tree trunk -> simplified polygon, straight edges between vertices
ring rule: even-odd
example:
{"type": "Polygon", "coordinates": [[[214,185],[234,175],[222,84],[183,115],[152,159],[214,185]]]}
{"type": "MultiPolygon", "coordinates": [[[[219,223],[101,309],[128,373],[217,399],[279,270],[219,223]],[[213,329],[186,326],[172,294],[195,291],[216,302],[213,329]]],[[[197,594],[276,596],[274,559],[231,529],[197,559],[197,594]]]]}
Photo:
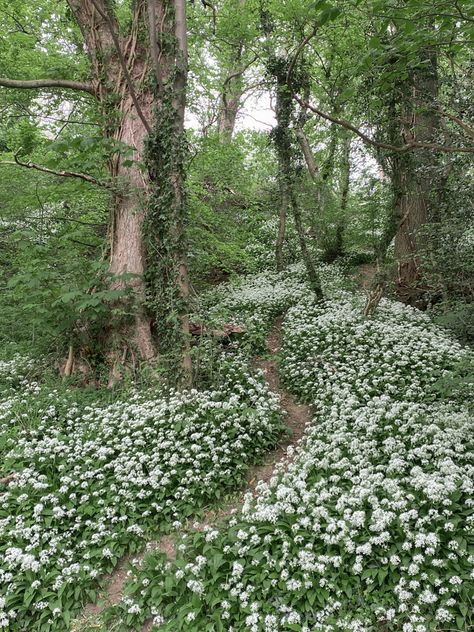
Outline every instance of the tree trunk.
{"type": "Polygon", "coordinates": [[[223,91],[218,121],[218,129],[219,135],[222,141],[227,144],[231,142],[234,133],[237,116],[239,111],[243,92],[241,76],[238,80],[234,77],[230,82],[230,86],[223,91]]]}
{"type": "Polygon", "coordinates": [[[341,166],[340,202],[338,215],[336,221],[336,227],[333,251],[334,259],[342,257],[344,253],[344,232],[347,221],[347,207],[349,198],[351,163],[351,137],[349,133],[344,132],[342,147],[343,152],[341,166]]]}
{"type": "MultiPolygon", "coordinates": [[[[276,81],[276,112],[277,126],[271,131],[277,155],[281,193],[281,209],[288,203],[290,204],[297,232],[301,254],[307,273],[309,282],[316,296],[322,299],[322,291],[319,276],[313,262],[311,254],[308,248],[301,212],[294,187],[296,178],[296,170],[294,164],[294,139],[290,125],[294,107],[292,92],[288,84],[288,62],[272,54],[269,63],[270,71],[276,81]]],[[[280,212],[280,222],[279,239],[281,239],[280,233],[282,229],[282,212],[280,212]]],[[[287,215],[283,215],[284,220],[287,215]]]]}
{"type": "Polygon", "coordinates": [[[173,0],[171,11],[165,0],[151,0],[133,3],[131,24],[126,35],[121,35],[117,19],[108,0],[67,0],[73,15],[81,30],[91,63],[93,83],[106,122],[105,134],[130,149],[131,155],[114,154],[109,164],[111,178],[115,185],[110,232],[110,272],[112,276],[112,289],[125,288],[133,292],[133,300],[128,306],[134,315],[131,323],[112,319],[105,340],[112,366],[112,382],[116,377],[130,344],[138,349],[140,357],[147,360],[156,353],[151,331],[151,319],[144,306],[147,289],[151,295],[149,303],[157,302],[155,292],[159,285],[170,283],[180,302],[179,309],[165,301],[160,307],[166,314],[159,321],[163,323],[174,309],[178,312],[183,335],[182,362],[186,380],[190,384],[191,366],[189,347],[188,299],[189,287],[185,258],[183,215],[185,206],[183,153],[184,118],[187,71],[187,54],[185,0],[173,0]],[[157,230],[143,239],[156,217],[150,217],[160,198],[160,213],[167,215],[166,231],[157,230]],[[164,268],[154,267],[156,251],[165,248],[169,255],[164,268]],[[145,277],[151,278],[150,270],[161,273],[161,278],[146,288],[145,277]],[[159,144],[168,148],[167,156],[159,156],[159,144]],[[150,76],[154,67],[155,88],[150,76]],[[166,110],[167,115],[162,122],[159,117],[166,110]],[[148,31],[148,42],[142,35],[148,31]],[[149,172],[142,170],[145,163],[149,172]],[[166,169],[162,169],[166,157],[166,169]]]}
{"type": "MultiPolygon", "coordinates": [[[[426,243],[422,227],[427,224],[433,212],[433,169],[436,163],[434,154],[424,150],[405,156],[400,160],[393,161],[399,172],[394,174],[395,186],[399,188],[399,193],[396,197],[396,202],[399,206],[396,215],[401,219],[395,239],[395,255],[398,267],[397,278],[397,287],[400,298],[408,303],[417,304],[424,291],[420,285],[422,275],[421,264],[421,256],[426,243]]],[[[414,69],[408,79],[406,104],[402,118],[402,133],[405,141],[429,142],[433,140],[439,123],[438,116],[435,110],[438,91],[437,64],[437,55],[434,49],[425,49],[420,52],[420,57],[423,64],[414,69]]]]}
{"type": "MultiPolygon", "coordinates": [[[[422,251],[426,244],[422,228],[433,218],[435,210],[433,202],[433,169],[436,165],[435,155],[424,150],[408,154],[392,154],[387,162],[381,155],[382,168],[390,166],[393,200],[391,213],[376,250],[377,270],[364,311],[367,316],[373,313],[382,297],[387,280],[387,273],[384,269],[388,247],[395,237],[395,257],[397,261],[397,293],[405,303],[420,305],[424,290],[420,284],[422,273],[421,259],[422,251]]],[[[391,92],[388,109],[388,141],[394,145],[399,143],[400,129],[403,142],[428,142],[433,141],[439,122],[435,107],[438,94],[437,59],[436,51],[430,47],[420,50],[421,64],[412,71],[407,80],[396,83],[391,92]]],[[[397,63],[396,57],[387,63],[397,63]]]]}
{"type": "Polygon", "coordinates": [[[298,237],[302,258],[305,265],[311,287],[318,298],[322,298],[323,294],[320,279],[316,269],[311,255],[308,249],[301,212],[295,193],[291,186],[289,193],[290,201],[298,237]]]}
{"type": "Polygon", "coordinates": [[[284,255],[283,251],[286,233],[286,225],[288,202],[285,185],[281,176],[281,169],[280,172],[279,182],[280,196],[280,201],[279,220],[278,231],[275,250],[277,272],[281,272],[284,268],[284,255]]]}
{"type": "Polygon", "coordinates": [[[149,280],[153,291],[154,309],[163,340],[168,340],[167,353],[172,352],[175,345],[180,349],[182,373],[177,381],[188,388],[192,385],[192,368],[190,351],[189,314],[190,289],[185,254],[184,226],[186,213],[185,166],[186,143],[184,129],[187,77],[187,42],[185,0],[173,0],[173,10],[169,11],[162,0],[149,0],[149,19],[155,21],[159,47],[159,57],[154,58],[156,81],[154,100],[154,118],[153,127],[149,136],[146,162],[152,185],[146,220],[147,241],[149,248],[149,280]],[[165,320],[169,309],[178,316],[179,328],[173,331],[173,325],[165,320]]]}
{"type": "Polygon", "coordinates": [[[320,172],[315,160],[313,153],[308,140],[304,131],[302,122],[298,121],[298,123],[295,129],[295,133],[307,167],[309,173],[311,178],[314,182],[318,182],[320,178],[320,172]]]}
{"type": "MultiPolygon", "coordinates": [[[[144,278],[145,268],[145,250],[143,242],[143,223],[146,210],[145,205],[150,183],[147,176],[137,166],[143,161],[144,143],[147,133],[140,119],[134,115],[133,106],[128,98],[118,107],[121,114],[121,124],[114,134],[115,138],[126,145],[134,148],[132,156],[127,156],[127,161],[134,161],[130,166],[123,166],[123,157],[118,157],[111,166],[111,173],[119,184],[122,193],[114,194],[112,204],[113,218],[110,233],[110,263],[109,272],[117,278],[112,280],[112,289],[123,288],[133,289],[136,301],[134,322],[125,327],[117,329],[111,325],[110,334],[116,341],[113,346],[121,347],[125,341],[131,341],[137,348],[142,359],[148,360],[155,355],[155,349],[151,333],[151,322],[144,305],[146,291],[144,278]],[[137,275],[129,278],[120,279],[124,275],[137,275]]],[[[150,95],[141,95],[142,108],[150,119],[150,95]]]]}
{"type": "MultiPolygon", "coordinates": [[[[218,118],[218,132],[221,140],[227,144],[231,142],[234,133],[237,116],[240,110],[242,97],[244,89],[243,75],[245,70],[242,66],[243,61],[244,43],[241,37],[240,40],[236,40],[231,46],[228,62],[228,71],[222,87],[218,118]]],[[[233,8],[237,11],[242,11],[247,0],[237,0],[236,6],[233,8]]]]}
{"type": "Polygon", "coordinates": [[[104,333],[103,345],[112,367],[112,381],[118,378],[120,371],[118,367],[128,347],[135,347],[142,359],[147,360],[154,356],[155,350],[151,332],[151,322],[143,304],[146,292],[144,277],[145,265],[145,251],[143,243],[143,222],[145,214],[145,201],[149,191],[149,179],[139,168],[144,156],[144,144],[150,126],[152,96],[150,90],[142,85],[147,72],[146,47],[139,41],[138,32],[145,16],[140,2],[134,7],[130,30],[126,37],[120,36],[118,23],[106,0],[67,0],[72,14],[82,33],[85,45],[91,64],[92,79],[98,101],[104,117],[104,134],[130,148],[131,155],[114,154],[109,161],[110,177],[115,189],[111,202],[111,219],[109,227],[111,289],[129,289],[133,296],[130,302],[124,299],[121,306],[134,314],[129,322],[113,317],[104,333]]]}

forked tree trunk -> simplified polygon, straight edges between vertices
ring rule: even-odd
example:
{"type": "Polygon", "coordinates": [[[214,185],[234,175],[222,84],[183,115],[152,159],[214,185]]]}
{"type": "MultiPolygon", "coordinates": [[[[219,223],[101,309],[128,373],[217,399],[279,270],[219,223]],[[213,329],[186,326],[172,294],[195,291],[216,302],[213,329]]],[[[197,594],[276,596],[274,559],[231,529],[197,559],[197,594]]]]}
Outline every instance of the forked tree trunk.
{"type": "MultiPolygon", "coordinates": [[[[218,118],[218,131],[220,139],[226,144],[231,142],[234,132],[237,118],[241,105],[244,88],[244,84],[243,75],[245,70],[242,66],[243,62],[244,42],[236,40],[231,47],[228,62],[228,71],[223,84],[220,99],[218,118]]],[[[236,0],[234,7],[235,11],[242,11],[247,0],[236,0]]]]}

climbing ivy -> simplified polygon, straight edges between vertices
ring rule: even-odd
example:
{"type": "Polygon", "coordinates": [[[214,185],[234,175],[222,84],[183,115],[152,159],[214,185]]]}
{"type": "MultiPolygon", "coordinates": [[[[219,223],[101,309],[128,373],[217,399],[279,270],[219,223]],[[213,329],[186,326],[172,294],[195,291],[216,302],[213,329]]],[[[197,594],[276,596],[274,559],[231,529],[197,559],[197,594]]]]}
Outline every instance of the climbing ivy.
{"type": "MultiPolygon", "coordinates": [[[[186,249],[185,229],[188,213],[186,201],[186,160],[188,153],[188,144],[179,118],[180,114],[176,105],[177,99],[178,74],[184,71],[180,64],[186,64],[181,56],[176,39],[168,33],[162,39],[161,44],[166,55],[173,60],[166,81],[154,84],[154,113],[153,126],[146,143],[145,163],[151,183],[143,229],[147,258],[147,267],[148,307],[152,311],[158,348],[162,364],[167,368],[178,368],[188,345],[188,333],[183,326],[183,319],[189,311],[188,296],[182,279],[186,249]]],[[[171,373],[181,378],[180,371],[171,373]]]]}
{"type": "Polygon", "coordinates": [[[292,95],[292,89],[304,90],[308,82],[308,75],[303,62],[299,61],[292,69],[291,62],[269,50],[268,59],[266,65],[267,74],[274,81],[276,92],[276,113],[277,123],[270,135],[274,143],[278,161],[281,183],[285,196],[291,207],[299,240],[301,253],[312,289],[318,297],[322,297],[322,292],[320,280],[306,242],[302,217],[295,190],[297,178],[297,171],[295,165],[297,155],[291,127],[294,113],[294,101],[292,95]],[[291,86],[289,75],[291,71],[291,86]]]}

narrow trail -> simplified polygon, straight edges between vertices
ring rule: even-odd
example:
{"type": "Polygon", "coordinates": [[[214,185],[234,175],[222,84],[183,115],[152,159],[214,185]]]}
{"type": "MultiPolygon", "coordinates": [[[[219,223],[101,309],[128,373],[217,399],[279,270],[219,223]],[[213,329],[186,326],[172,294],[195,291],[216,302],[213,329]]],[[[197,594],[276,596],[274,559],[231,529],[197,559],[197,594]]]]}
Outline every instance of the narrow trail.
{"type": "MultiPolygon", "coordinates": [[[[311,411],[308,405],[300,404],[282,387],[279,377],[277,355],[281,345],[283,317],[278,317],[266,340],[269,356],[255,359],[254,366],[263,370],[266,380],[272,391],[280,395],[280,406],[285,413],[284,422],[288,432],[284,434],[281,441],[275,449],[267,453],[264,463],[249,468],[246,487],[232,501],[217,509],[208,511],[202,520],[189,522],[188,527],[196,531],[223,520],[241,507],[246,494],[255,492],[259,481],[268,482],[273,476],[277,463],[287,456],[287,447],[296,445],[302,437],[306,426],[311,421],[311,411]]],[[[148,553],[154,550],[160,550],[171,559],[176,558],[176,534],[164,535],[157,541],[148,542],[145,551],[139,554],[124,557],[107,579],[106,586],[97,604],[87,604],[80,620],[85,621],[98,620],[102,612],[108,607],[116,604],[121,600],[127,577],[127,565],[133,559],[141,560],[148,553]]],[[[142,632],[150,632],[152,626],[151,619],[142,626],[142,632]]]]}
{"type": "Polygon", "coordinates": [[[285,425],[289,431],[275,450],[268,453],[264,464],[252,467],[248,475],[248,487],[244,493],[254,489],[258,481],[262,480],[268,482],[273,475],[276,463],[286,456],[288,446],[295,446],[302,437],[306,426],[311,420],[311,411],[309,406],[304,404],[298,404],[293,397],[282,387],[279,377],[276,355],[280,349],[282,336],[281,332],[283,317],[279,317],[275,322],[274,326],[267,339],[267,347],[271,354],[270,359],[257,359],[255,365],[264,371],[266,380],[272,391],[280,395],[280,404],[282,409],[286,414],[284,419],[285,425]]]}

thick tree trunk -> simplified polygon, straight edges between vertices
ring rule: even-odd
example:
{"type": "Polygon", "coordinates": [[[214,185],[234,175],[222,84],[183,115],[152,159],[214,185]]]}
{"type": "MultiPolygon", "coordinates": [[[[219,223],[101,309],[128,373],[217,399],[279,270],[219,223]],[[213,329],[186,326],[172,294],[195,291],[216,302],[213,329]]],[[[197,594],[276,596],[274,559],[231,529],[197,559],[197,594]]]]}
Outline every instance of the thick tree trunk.
{"type": "MultiPolygon", "coordinates": [[[[68,0],[69,7],[82,33],[85,45],[91,64],[92,81],[104,119],[104,134],[130,148],[131,155],[114,154],[109,163],[110,177],[115,189],[111,202],[111,219],[109,227],[111,289],[126,289],[132,292],[131,303],[123,306],[134,314],[129,323],[120,318],[112,318],[107,326],[102,344],[111,365],[111,383],[117,380],[120,373],[119,365],[130,349],[133,355],[137,349],[140,358],[147,360],[156,354],[151,332],[151,322],[143,304],[146,291],[144,278],[145,266],[145,251],[143,243],[143,222],[146,211],[145,203],[149,190],[149,181],[138,166],[143,159],[145,141],[151,122],[151,92],[141,86],[147,72],[147,53],[143,43],[139,43],[138,32],[145,15],[140,2],[134,7],[131,26],[126,38],[119,36],[119,25],[106,0],[68,0]]],[[[119,302],[111,307],[119,307],[119,302]]]]}
{"type": "MultiPolygon", "coordinates": [[[[397,278],[398,293],[403,300],[409,303],[416,304],[423,293],[423,289],[420,285],[422,273],[421,255],[426,243],[422,228],[430,221],[433,211],[433,170],[436,158],[433,154],[427,151],[420,151],[393,162],[399,172],[394,174],[395,186],[399,189],[395,198],[399,207],[395,214],[401,218],[395,239],[395,255],[398,267],[397,278]]],[[[402,119],[402,132],[405,141],[410,140],[421,142],[433,141],[439,122],[435,108],[438,93],[437,60],[436,52],[432,49],[424,49],[420,56],[423,64],[413,70],[406,86],[406,104],[402,119]]]]}
{"type": "Polygon", "coordinates": [[[180,317],[183,334],[183,366],[186,379],[190,384],[189,324],[187,315],[189,291],[183,234],[184,194],[183,138],[187,72],[187,53],[185,0],[173,0],[171,8],[165,0],[148,0],[133,3],[130,27],[123,36],[112,6],[107,0],[67,0],[72,12],[81,30],[91,63],[93,84],[106,121],[105,134],[129,148],[131,155],[114,154],[109,164],[111,178],[115,188],[110,229],[110,272],[112,276],[112,288],[129,289],[134,296],[129,306],[134,316],[131,322],[112,319],[105,335],[112,368],[112,381],[118,376],[119,367],[130,347],[136,347],[141,358],[149,360],[156,352],[151,332],[151,319],[144,306],[146,292],[152,293],[160,286],[171,284],[173,292],[179,296],[180,306],[166,304],[160,308],[168,315],[174,309],[180,317]],[[160,199],[159,215],[164,213],[168,218],[165,231],[158,229],[144,240],[145,224],[160,199]],[[146,288],[145,275],[150,280],[156,253],[162,247],[169,255],[164,268],[158,270],[162,276],[146,288]],[[152,156],[159,144],[170,149],[166,157],[152,156]],[[164,122],[158,119],[164,111],[169,115],[164,122]],[[149,79],[154,68],[156,85],[149,79]],[[148,32],[149,40],[144,42],[143,34],[148,32]],[[165,191],[166,203],[159,197],[165,191]],[[148,172],[142,169],[145,163],[149,166],[148,172]],[[169,162],[159,160],[169,157],[169,162]]]}
{"type": "MultiPolygon", "coordinates": [[[[142,359],[147,360],[154,356],[155,350],[151,332],[151,320],[144,307],[146,289],[144,279],[146,254],[143,242],[143,222],[146,211],[145,204],[149,189],[149,178],[137,167],[143,160],[144,144],[147,133],[141,120],[134,114],[133,105],[128,97],[119,109],[121,113],[121,123],[114,135],[116,139],[133,149],[133,154],[127,157],[127,161],[134,161],[130,166],[124,166],[122,157],[116,158],[111,166],[111,172],[118,184],[121,191],[113,196],[112,205],[113,218],[110,234],[110,266],[109,271],[116,279],[112,279],[112,288],[129,288],[133,290],[136,303],[134,322],[117,331],[111,322],[110,334],[117,339],[116,344],[120,347],[124,340],[131,342],[137,348],[142,359]],[[135,275],[122,280],[121,275],[135,275]]],[[[145,94],[140,97],[143,112],[150,118],[150,94],[145,94]]]]}
{"type": "MultiPolygon", "coordinates": [[[[395,257],[397,261],[397,292],[402,301],[419,306],[425,289],[421,286],[422,270],[421,259],[426,242],[422,228],[433,218],[434,206],[432,191],[436,188],[432,181],[436,157],[427,150],[409,154],[392,154],[390,162],[393,196],[392,211],[376,251],[377,272],[364,311],[367,316],[373,313],[382,297],[387,280],[387,274],[384,268],[388,246],[395,240],[395,257]]],[[[420,54],[422,65],[414,69],[406,81],[400,83],[394,87],[389,105],[388,116],[388,133],[390,143],[397,144],[401,128],[404,142],[412,141],[425,142],[433,141],[439,122],[435,107],[438,93],[437,62],[436,52],[432,49],[423,49],[420,54]]]]}
{"type": "Polygon", "coordinates": [[[148,0],[149,20],[156,20],[156,29],[160,51],[153,50],[155,72],[157,81],[154,96],[154,122],[149,138],[146,162],[153,188],[148,207],[147,226],[147,239],[154,261],[150,261],[150,284],[154,290],[155,310],[159,320],[164,308],[163,302],[170,302],[168,308],[175,312],[179,320],[179,331],[172,332],[172,324],[167,325],[168,331],[163,333],[181,352],[181,375],[177,378],[180,384],[187,387],[192,386],[192,367],[190,349],[189,316],[189,303],[190,291],[184,244],[184,223],[186,214],[185,163],[186,146],[184,124],[187,78],[187,42],[185,0],[173,0],[173,10],[169,10],[163,0],[148,0]]]}

